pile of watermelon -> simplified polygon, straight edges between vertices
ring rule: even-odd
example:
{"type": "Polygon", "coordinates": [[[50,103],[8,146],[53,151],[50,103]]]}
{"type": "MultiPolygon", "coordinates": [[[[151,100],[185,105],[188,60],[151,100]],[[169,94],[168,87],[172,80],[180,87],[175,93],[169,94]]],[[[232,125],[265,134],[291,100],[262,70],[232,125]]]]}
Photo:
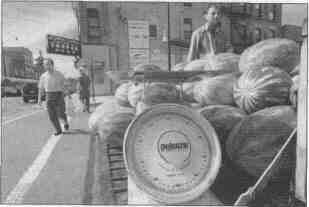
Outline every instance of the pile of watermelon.
{"type": "MultiPolygon", "coordinates": [[[[259,178],[295,127],[297,118],[295,110],[296,100],[295,95],[297,91],[298,81],[296,70],[300,57],[298,45],[292,40],[278,38],[264,40],[246,49],[242,54],[224,53],[210,55],[191,62],[181,62],[172,67],[172,71],[193,71],[197,70],[224,71],[224,74],[213,77],[202,75],[193,78],[191,82],[185,83],[181,87],[165,83],[139,83],[129,82],[121,84],[115,92],[115,100],[110,106],[114,110],[104,110],[104,105],[97,108],[90,118],[89,124],[92,129],[97,131],[106,139],[121,146],[126,128],[137,115],[156,104],[165,103],[172,103],[185,104],[199,111],[213,126],[216,131],[221,144],[223,164],[213,188],[218,197],[225,201],[229,205],[235,201],[241,192],[251,185],[259,178]],[[222,196],[224,192],[235,189],[238,181],[242,183],[241,179],[247,176],[248,179],[239,191],[226,197],[222,196]],[[228,186],[232,179],[236,184],[228,186]]],[[[280,162],[277,170],[271,179],[269,186],[281,186],[282,193],[286,191],[295,164],[294,151],[295,146],[291,144],[280,162]]],[[[143,71],[158,71],[163,70],[154,64],[145,64],[137,66],[134,70],[143,71]]],[[[270,187],[268,193],[274,193],[280,198],[280,191],[273,192],[270,187]]]]}

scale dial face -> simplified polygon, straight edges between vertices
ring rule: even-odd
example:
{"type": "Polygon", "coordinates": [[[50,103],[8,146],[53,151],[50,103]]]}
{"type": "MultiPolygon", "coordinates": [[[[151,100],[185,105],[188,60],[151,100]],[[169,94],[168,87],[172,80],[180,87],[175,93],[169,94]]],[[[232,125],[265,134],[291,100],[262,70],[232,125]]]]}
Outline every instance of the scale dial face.
{"type": "Polygon", "coordinates": [[[190,201],[202,194],[211,185],[215,178],[219,168],[221,160],[221,153],[219,143],[215,131],[208,122],[201,115],[185,106],[174,104],[161,104],[153,107],[140,114],[129,126],[126,133],[124,146],[126,166],[132,179],[139,188],[148,194],[154,199],[162,202],[171,203],[178,203],[190,201]]]}

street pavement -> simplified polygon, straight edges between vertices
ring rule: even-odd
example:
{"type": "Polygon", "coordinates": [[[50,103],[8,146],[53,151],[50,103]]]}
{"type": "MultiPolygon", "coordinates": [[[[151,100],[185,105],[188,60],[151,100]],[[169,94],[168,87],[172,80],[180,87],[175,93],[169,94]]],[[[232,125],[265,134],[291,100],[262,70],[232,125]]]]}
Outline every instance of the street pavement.
{"type": "MultiPolygon", "coordinates": [[[[33,103],[26,104],[21,102],[20,97],[2,99],[2,144],[1,199],[2,203],[19,204],[83,204],[83,197],[85,189],[85,179],[89,155],[90,139],[88,125],[88,119],[90,114],[83,112],[78,112],[74,111],[73,104],[69,105],[67,111],[70,118],[70,129],[67,133],[60,136],[51,136],[55,132],[48,119],[47,113],[43,107],[39,107],[33,103]]],[[[97,103],[101,99],[96,99],[97,103]]]]}

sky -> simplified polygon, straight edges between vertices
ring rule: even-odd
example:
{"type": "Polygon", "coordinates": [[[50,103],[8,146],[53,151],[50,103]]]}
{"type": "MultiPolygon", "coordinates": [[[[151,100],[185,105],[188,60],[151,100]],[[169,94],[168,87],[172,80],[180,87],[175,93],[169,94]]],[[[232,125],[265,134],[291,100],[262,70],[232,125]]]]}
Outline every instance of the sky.
{"type": "Polygon", "coordinates": [[[289,24],[301,26],[304,18],[308,16],[307,15],[308,9],[306,4],[284,4],[282,8],[282,14],[283,12],[282,19],[282,25],[287,24],[289,24]]]}
{"type": "MultiPolygon", "coordinates": [[[[38,51],[42,50],[44,56],[54,58],[56,68],[64,73],[68,77],[75,77],[77,74],[73,66],[73,57],[69,56],[56,55],[46,54],[46,34],[52,34],[77,39],[78,33],[76,18],[72,8],[72,3],[60,1],[54,2],[32,1],[21,1],[17,2],[5,0],[2,5],[3,41],[3,46],[22,46],[30,49],[33,53],[34,58],[38,56],[38,51]]],[[[301,25],[303,20],[307,15],[307,7],[303,4],[284,4],[283,9],[282,24],[288,24],[301,25]]]]}
{"type": "Polygon", "coordinates": [[[28,48],[33,52],[33,56],[37,58],[39,50],[42,50],[43,56],[54,58],[56,69],[60,70],[67,76],[72,77],[77,75],[73,65],[73,61],[74,57],[69,56],[46,54],[46,34],[52,34],[77,39],[78,32],[77,23],[72,7],[72,2],[14,2],[11,1],[7,2],[3,2],[2,18],[3,28],[3,46],[22,46],[28,48]]]}

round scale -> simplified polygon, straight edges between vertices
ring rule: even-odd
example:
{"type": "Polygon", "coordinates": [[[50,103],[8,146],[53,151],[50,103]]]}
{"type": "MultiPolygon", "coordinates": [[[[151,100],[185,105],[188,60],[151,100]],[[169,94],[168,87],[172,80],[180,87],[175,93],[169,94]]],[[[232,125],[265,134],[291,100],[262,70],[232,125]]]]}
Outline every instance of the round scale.
{"type": "Polygon", "coordinates": [[[213,128],[208,121],[195,111],[185,106],[176,104],[159,104],[146,110],[134,119],[126,131],[124,143],[124,149],[125,163],[130,177],[139,189],[146,193],[153,199],[160,202],[169,203],[181,203],[193,200],[199,196],[208,189],[215,179],[221,163],[221,151],[217,136],[213,128]]]}

